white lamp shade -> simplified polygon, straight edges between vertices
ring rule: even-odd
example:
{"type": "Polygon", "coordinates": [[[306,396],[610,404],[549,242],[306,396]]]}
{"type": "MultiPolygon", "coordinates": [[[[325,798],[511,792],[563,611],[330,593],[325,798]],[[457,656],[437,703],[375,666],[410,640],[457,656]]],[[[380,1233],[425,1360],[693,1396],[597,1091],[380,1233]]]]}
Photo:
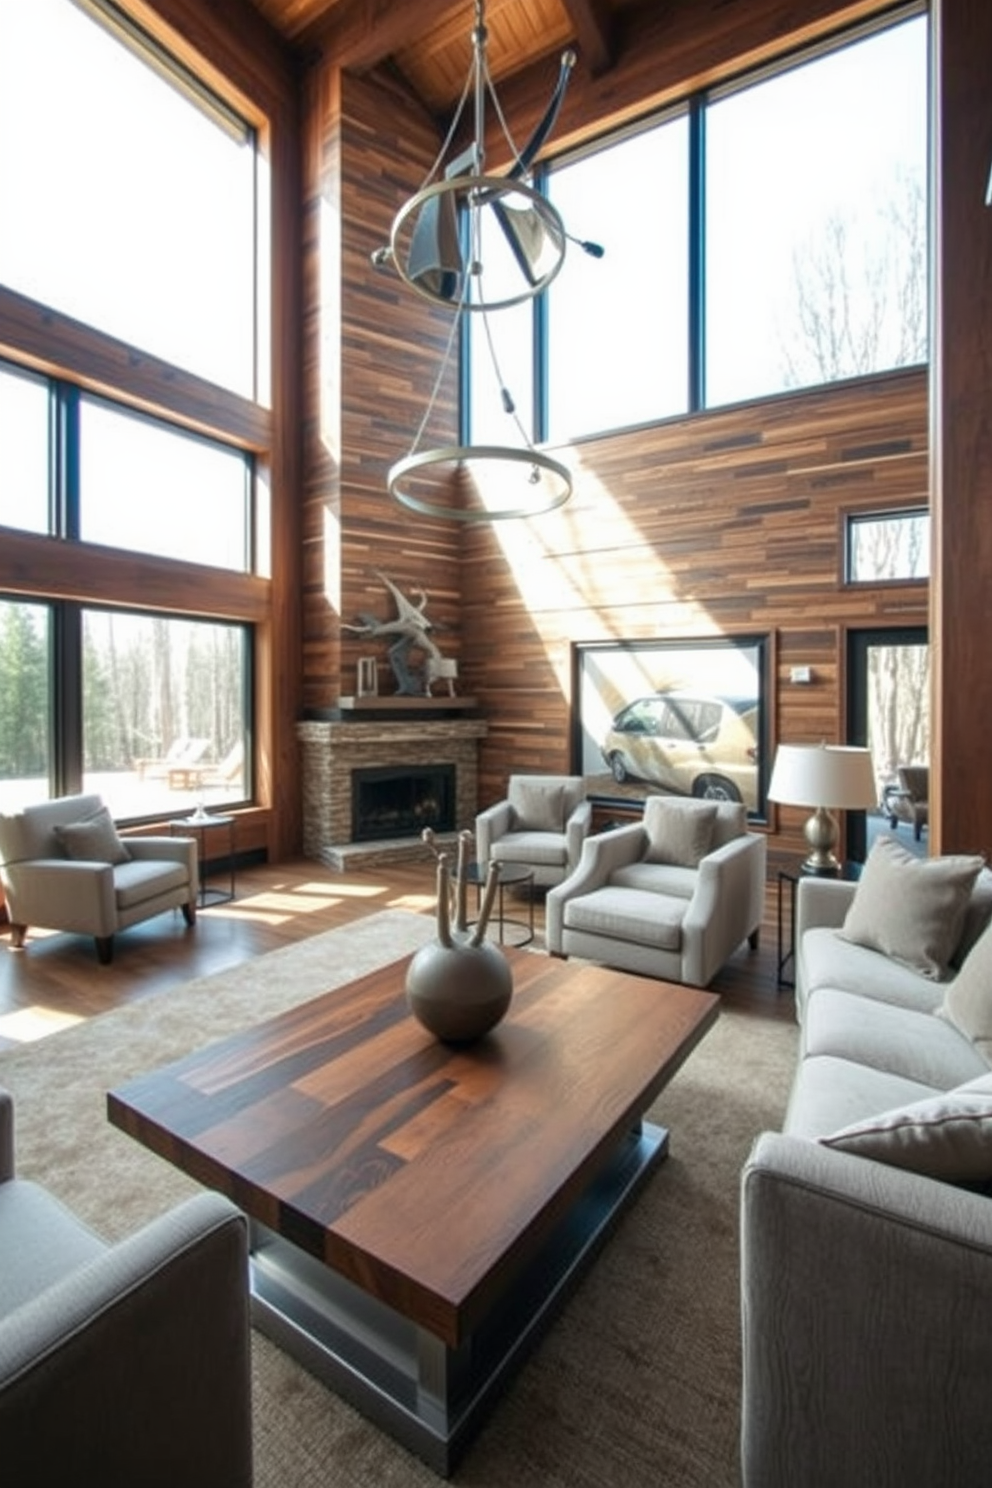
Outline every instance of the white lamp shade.
{"type": "Polygon", "coordinates": [[[780,745],[777,750],[768,795],[771,800],[789,805],[832,809],[865,809],[877,804],[877,790],[871,753],[866,747],[817,745],[780,745]]]}

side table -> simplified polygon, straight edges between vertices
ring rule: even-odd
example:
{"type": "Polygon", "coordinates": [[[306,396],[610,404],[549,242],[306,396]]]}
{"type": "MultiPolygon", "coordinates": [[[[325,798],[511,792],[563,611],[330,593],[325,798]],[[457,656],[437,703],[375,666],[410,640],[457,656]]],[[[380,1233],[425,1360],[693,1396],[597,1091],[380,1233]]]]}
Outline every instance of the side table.
{"type": "MultiPolygon", "coordinates": [[[[501,862],[496,905],[496,920],[500,945],[509,944],[519,948],[532,943],[534,935],[533,869],[527,866],[501,862]],[[528,920],[524,920],[506,916],[504,910],[504,889],[509,886],[527,886],[528,920]],[[524,932],[522,936],[509,942],[505,942],[505,930],[510,926],[524,932]]],[[[476,908],[480,907],[487,871],[477,862],[471,862],[466,871],[465,882],[476,887],[476,908]]]]}
{"type": "Polygon", "coordinates": [[[230,815],[216,815],[208,813],[199,817],[194,815],[169,822],[170,835],[193,835],[197,838],[200,885],[199,894],[199,907],[204,908],[231,901],[235,896],[235,817],[230,815]],[[212,831],[227,830],[227,860],[229,875],[229,889],[207,888],[207,834],[212,831]]]}
{"type": "Polygon", "coordinates": [[[799,880],[805,877],[820,877],[855,881],[860,877],[863,867],[863,863],[848,861],[841,864],[836,874],[816,875],[805,870],[798,858],[794,864],[777,870],[777,984],[779,988],[794,986],[794,980],[786,976],[786,969],[795,956],[796,891],[799,880]],[[788,920],[784,911],[784,887],[788,885],[788,920]]]}

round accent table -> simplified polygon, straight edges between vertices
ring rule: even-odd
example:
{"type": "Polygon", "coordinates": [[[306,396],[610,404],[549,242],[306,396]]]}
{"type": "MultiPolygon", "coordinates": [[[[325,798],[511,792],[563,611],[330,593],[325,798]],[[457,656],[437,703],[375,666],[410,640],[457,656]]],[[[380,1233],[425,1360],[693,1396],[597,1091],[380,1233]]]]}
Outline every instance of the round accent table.
{"type": "MultiPolygon", "coordinates": [[[[494,921],[498,932],[499,944],[523,947],[533,942],[534,934],[533,868],[523,865],[501,862],[494,921]],[[505,915],[504,894],[506,887],[526,887],[528,916],[526,920],[505,915]],[[506,931],[511,928],[518,933],[518,938],[506,941],[506,931]]],[[[476,888],[476,908],[479,908],[486,876],[486,869],[477,862],[471,862],[466,870],[465,881],[476,888]]]]}
{"type": "Polygon", "coordinates": [[[235,896],[235,818],[230,815],[217,815],[208,813],[202,816],[192,815],[169,822],[170,835],[195,836],[197,840],[200,884],[199,907],[204,908],[233,900],[235,896]],[[227,864],[229,872],[229,889],[207,888],[207,832],[227,830],[227,864]]]}

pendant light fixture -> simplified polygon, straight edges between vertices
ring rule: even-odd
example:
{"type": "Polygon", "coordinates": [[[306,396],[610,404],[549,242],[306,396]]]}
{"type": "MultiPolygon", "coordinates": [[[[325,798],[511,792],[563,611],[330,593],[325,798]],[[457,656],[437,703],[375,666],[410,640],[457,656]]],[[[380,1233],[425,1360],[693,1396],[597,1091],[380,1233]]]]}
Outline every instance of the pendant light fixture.
{"type": "MultiPolygon", "coordinates": [[[[412,292],[453,312],[444,355],[411,449],[388,470],[388,490],[399,503],[422,515],[471,522],[530,517],[562,506],[572,493],[572,476],[566,466],[536,448],[526,432],[499,368],[488,317],[532,300],[546,289],[563,266],[567,241],[578,242],[565,229],[556,207],[527,181],[528,171],[555,123],[576,55],[570,50],[562,55],[557,83],[545,112],[524,150],[518,151],[509,133],[489,71],[484,0],[476,0],[470,69],[447,136],[425,182],[394,216],[389,242],[371,255],[376,267],[392,267],[412,292]],[[452,444],[423,449],[423,436],[459,343],[464,316],[471,315],[484,334],[503,405],[520,439],[516,444],[452,444]],[[512,163],[505,175],[487,173],[485,143],[487,97],[509,147],[512,163]],[[449,161],[446,157],[469,98],[473,106],[473,143],[449,161]],[[462,502],[466,478],[487,492],[483,502],[462,502]],[[498,254],[499,268],[486,273],[496,242],[508,246],[498,254]],[[439,499],[442,486],[450,500],[439,499]]],[[[597,244],[581,243],[584,250],[598,257],[604,252],[597,244]]]]}

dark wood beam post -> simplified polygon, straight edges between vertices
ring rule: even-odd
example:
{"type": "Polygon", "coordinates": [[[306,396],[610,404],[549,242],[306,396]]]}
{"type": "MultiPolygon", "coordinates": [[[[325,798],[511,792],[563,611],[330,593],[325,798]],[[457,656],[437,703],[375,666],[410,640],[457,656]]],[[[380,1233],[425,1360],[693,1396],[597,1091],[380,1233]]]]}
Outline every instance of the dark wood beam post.
{"type": "Polygon", "coordinates": [[[931,394],[932,495],[934,540],[931,611],[933,727],[931,787],[931,851],[983,851],[992,856],[992,774],[988,766],[988,727],[992,712],[992,667],[989,662],[988,614],[992,580],[992,209],[985,202],[992,151],[992,7],[974,0],[933,0],[934,195],[933,236],[935,259],[931,394]]]}

